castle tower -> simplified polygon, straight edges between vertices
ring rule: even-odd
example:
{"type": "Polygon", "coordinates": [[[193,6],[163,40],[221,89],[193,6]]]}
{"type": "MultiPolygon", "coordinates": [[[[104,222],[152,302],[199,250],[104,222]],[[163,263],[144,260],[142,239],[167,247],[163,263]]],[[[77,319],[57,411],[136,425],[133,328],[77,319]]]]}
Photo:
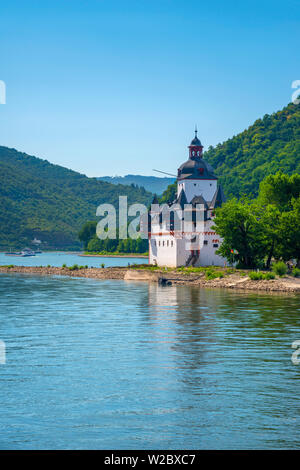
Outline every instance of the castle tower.
{"type": "Polygon", "coordinates": [[[195,196],[202,196],[207,202],[212,200],[217,188],[217,178],[214,174],[213,168],[202,158],[203,152],[203,146],[197,136],[197,129],[195,129],[195,136],[188,147],[189,149],[189,158],[186,162],[182,164],[178,170],[177,179],[177,194],[178,198],[183,189],[187,200],[189,204],[195,196]]]}
{"type": "Polygon", "coordinates": [[[155,198],[148,215],[149,253],[149,263],[154,265],[175,267],[182,266],[208,266],[213,265],[224,266],[226,260],[216,253],[221,240],[214,230],[213,223],[216,208],[221,206],[225,199],[221,186],[218,185],[217,178],[212,167],[203,159],[203,146],[198,138],[196,128],[195,136],[188,147],[189,151],[189,159],[179,167],[177,178],[177,198],[160,206],[155,198]]]}

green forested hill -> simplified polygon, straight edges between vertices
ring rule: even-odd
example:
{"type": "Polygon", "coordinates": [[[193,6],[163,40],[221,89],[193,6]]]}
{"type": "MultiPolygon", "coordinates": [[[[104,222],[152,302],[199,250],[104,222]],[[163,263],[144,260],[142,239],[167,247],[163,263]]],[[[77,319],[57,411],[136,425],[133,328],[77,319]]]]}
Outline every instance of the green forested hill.
{"type": "MultiPolygon", "coordinates": [[[[227,197],[239,197],[244,194],[251,196],[257,196],[259,184],[266,175],[275,173],[280,170],[287,174],[300,173],[300,106],[291,103],[282,110],[257,120],[246,130],[221,144],[210,148],[205,152],[203,157],[213,166],[227,197]]],[[[169,189],[175,194],[175,184],[169,189]]]]}
{"type": "Polygon", "coordinates": [[[6,249],[10,246],[23,248],[27,244],[35,237],[47,242],[47,248],[74,248],[79,246],[78,231],[85,222],[90,219],[95,220],[96,207],[102,203],[113,203],[117,209],[119,195],[128,195],[128,204],[136,202],[147,204],[151,201],[151,193],[146,192],[143,188],[135,188],[130,186],[114,185],[91,178],[41,159],[4,147],[0,147],[0,249],[6,249]]]}

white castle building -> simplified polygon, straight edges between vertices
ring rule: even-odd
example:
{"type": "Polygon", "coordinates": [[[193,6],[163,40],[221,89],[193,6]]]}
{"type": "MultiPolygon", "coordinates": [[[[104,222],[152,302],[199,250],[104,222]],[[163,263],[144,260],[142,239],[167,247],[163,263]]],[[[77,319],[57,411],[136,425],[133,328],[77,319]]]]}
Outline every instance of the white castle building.
{"type": "Polygon", "coordinates": [[[195,130],[195,136],[189,147],[189,159],[179,167],[177,177],[177,198],[163,205],[159,206],[157,198],[153,200],[148,216],[149,258],[149,264],[172,267],[187,266],[207,266],[211,265],[224,266],[227,261],[215,253],[222,241],[212,228],[215,209],[221,205],[225,200],[224,194],[212,167],[202,158],[203,148],[195,130]]]}

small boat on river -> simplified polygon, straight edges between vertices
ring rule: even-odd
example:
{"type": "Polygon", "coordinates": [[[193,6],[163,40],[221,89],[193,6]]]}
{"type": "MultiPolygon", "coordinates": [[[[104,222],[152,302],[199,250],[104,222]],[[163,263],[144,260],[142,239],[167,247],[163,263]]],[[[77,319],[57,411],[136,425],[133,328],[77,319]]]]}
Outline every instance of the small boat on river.
{"type": "Polygon", "coordinates": [[[35,256],[37,254],[29,248],[25,248],[20,252],[15,252],[9,251],[11,252],[6,252],[5,255],[12,256],[27,257],[31,256],[35,256]]]}

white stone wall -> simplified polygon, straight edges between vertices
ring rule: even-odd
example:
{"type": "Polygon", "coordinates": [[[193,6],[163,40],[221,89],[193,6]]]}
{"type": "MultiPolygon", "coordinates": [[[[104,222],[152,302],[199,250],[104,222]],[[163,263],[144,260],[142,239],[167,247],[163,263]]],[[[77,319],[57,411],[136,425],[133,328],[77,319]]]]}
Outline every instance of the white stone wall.
{"type": "MultiPolygon", "coordinates": [[[[189,241],[184,238],[181,239],[177,239],[163,235],[163,236],[152,237],[149,243],[150,247],[149,260],[150,264],[156,264],[159,266],[176,267],[181,266],[185,266],[191,252],[189,241]]],[[[200,248],[200,255],[195,265],[196,266],[225,266],[227,260],[214,252],[219,248],[213,246],[217,244],[220,246],[221,240],[217,243],[214,242],[215,235],[205,235],[202,242],[207,241],[207,244],[199,242],[200,248]]],[[[193,247],[196,251],[196,244],[192,244],[193,247]]]]}
{"type": "MultiPolygon", "coordinates": [[[[212,228],[214,221],[210,220],[199,222],[197,217],[197,225],[196,229],[193,222],[189,222],[189,216],[184,223],[182,222],[183,227],[176,233],[170,233],[169,226],[164,223],[159,224],[159,218],[155,217],[152,221],[151,233],[152,233],[149,243],[149,260],[150,264],[156,264],[160,266],[174,267],[185,266],[190,256],[192,250],[195,252],[200,249],[200,254],[195,266],[208,266],[212,265],[219,266],[225,266],[226,260],[215,253],[222,241],[212,228]],[[197,228],[197,236],[196,241],[191,240],[191,236],[197,228]],[[181,230],[189,233],[185,237],[181,235],[181,230]]],[[[209,198],[212,199],[216,189],[216,181],[210,180],[213,184],[209,187],[211,191],[209,198]]],[[[207,211],[207,217],[211,217],[212,211],[207,211]]]]}
{"type": "Polygon", "coordinates": [[[220,256],[215,253],[221,245],[222,241],[221,237],[212,229],[213,224],[214,224],[213,220],[207,220],[203,225],[199,227],[199,238],[200,252],[200,256],[195,266],[208,266],[212,265],[219,266],[224,266],[226,262],[226,259],[220,256]]]}
{"type": "Polygon", "coordinates": [[[182,189],[184,189],[188,203],[192,200],[194,196],[198,196],[202,195],[206,201],[211,201],[217,189],[217,179],[213,180],[203,180],[197,179],[193,180],[192,179],[188,180],[183,180],[178,182],[177,189],[178,197],[182,189]]]}
{"type": "Polygon", "coordinates": [[[177,236],[170,235],[169,231],[157,224],[151,227],[153,234],[149,243],[149,260],[150,264],[156,264],[160,266],[174,267],[185,266],[192,250],[200,250],[200,255],[195,266],[208,266],[212,265],[219,266],[224,266],[226,263],[226,259],[220,256],[215,253],[223,240],[217,235],[211,227],[213,226],[213,220],[208,220],[197,225],[197,237],[196,241],[191,241],[190,236],[182,237],[178,234],[177,236]]]}
{"type": "Polygon", "coordinates": [[[174,267],[178,266],[177,263],[177,254],[176,241],[174,237],[166,234],[162,234],[161,236],[152,236],[149,242],[149,260],[150,264],[156,264],[160,266],[174,267]]]}
{"type": "Polygon", "coordinates": [[[186,240],[183,238],[177,240],[177,266],[185,266],[189,256],[190,256],[190,250],[189,252],[186,248],[186,240]]]}

